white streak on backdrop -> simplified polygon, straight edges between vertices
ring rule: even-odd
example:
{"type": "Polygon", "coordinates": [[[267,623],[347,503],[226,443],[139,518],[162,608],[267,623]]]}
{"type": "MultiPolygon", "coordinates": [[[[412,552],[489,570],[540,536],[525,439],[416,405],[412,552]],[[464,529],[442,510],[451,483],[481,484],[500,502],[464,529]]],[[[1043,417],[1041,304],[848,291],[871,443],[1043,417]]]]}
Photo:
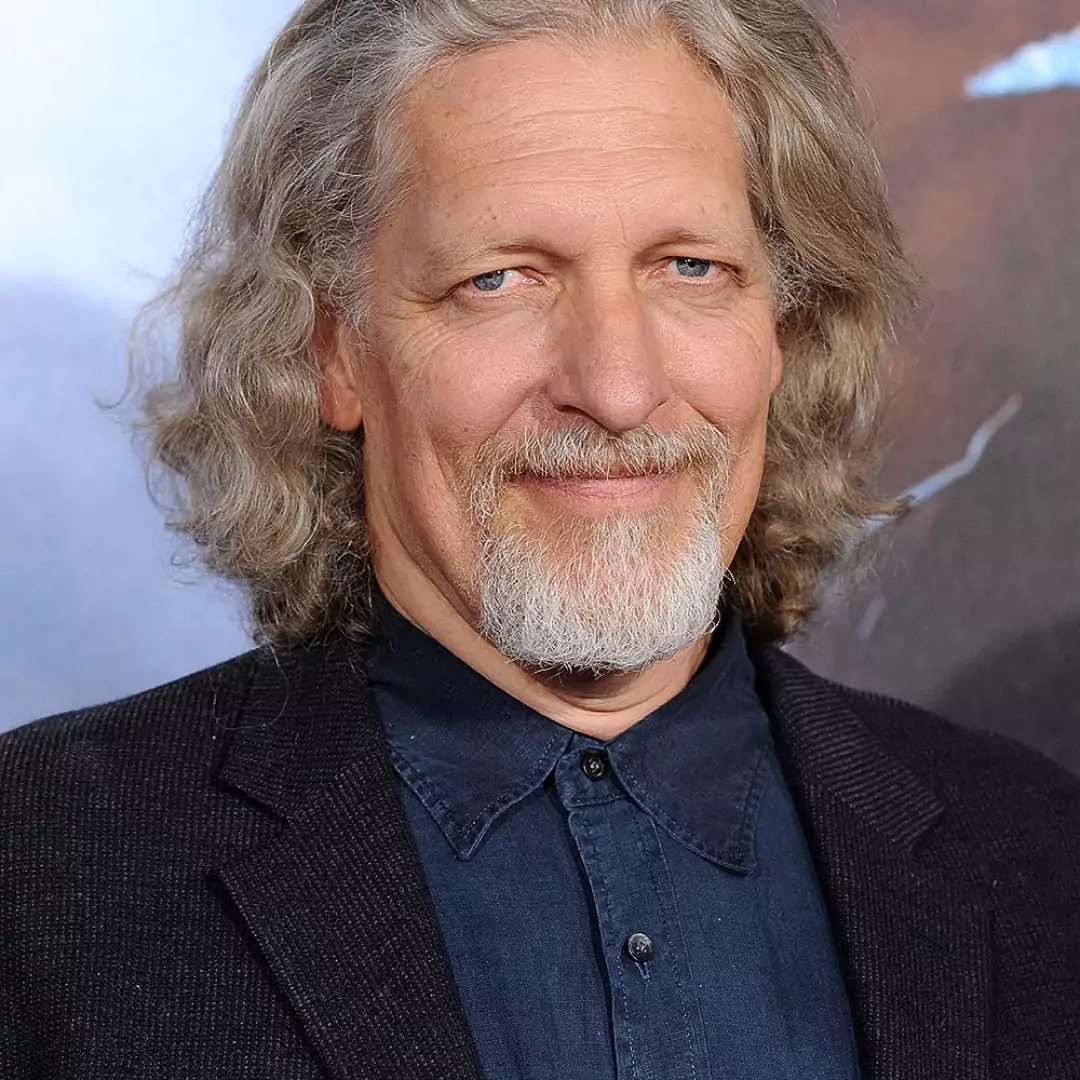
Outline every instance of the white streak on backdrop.
{"type": "Polygon", "coordinates": [[[145,494],[140,469],[124,432],[95,405],[95,398],[115,398],[124,383],[124,341],[131,316],[173,266],[191,210],[215,165],[243,80],[295,4],[275,0],[0,0],[0,139],[5,159],[0,175],[0,669],[0,729],[48,713],[129,693],[247,648],[234,598],[208,585],[179,584],[169,562],[175,546],[145,494]]]}
{"type": "Polygon", "coordinates": [[[1080,89],[1080,25],[1070,31],[1053,35],[1044,40],[1028,43],[1008,57],[967,80],[966,89],[968,96],[975,98],[1037,93],[1066,88],[1080,89]]]}

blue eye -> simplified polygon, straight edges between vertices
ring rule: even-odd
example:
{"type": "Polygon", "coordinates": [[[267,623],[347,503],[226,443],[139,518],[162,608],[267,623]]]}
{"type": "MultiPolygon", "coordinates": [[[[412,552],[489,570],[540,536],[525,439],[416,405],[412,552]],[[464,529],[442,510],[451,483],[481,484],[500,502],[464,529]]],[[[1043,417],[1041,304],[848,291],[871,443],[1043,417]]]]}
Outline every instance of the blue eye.
{"type": "Polygon", "coordinates": [[[674,261],[678,272],[682,276],[690,278],[703,278],[707,276],[713,264],[710,260],[688,257],[677,257],[674,261]]]}
{"type": "Polygon", "coordinates": [[[471,282],[478,291],[492,292],[497,291],[504,285],[509,271],[504,269],[484,273],[476,276],[470,279],[471,282]]]}

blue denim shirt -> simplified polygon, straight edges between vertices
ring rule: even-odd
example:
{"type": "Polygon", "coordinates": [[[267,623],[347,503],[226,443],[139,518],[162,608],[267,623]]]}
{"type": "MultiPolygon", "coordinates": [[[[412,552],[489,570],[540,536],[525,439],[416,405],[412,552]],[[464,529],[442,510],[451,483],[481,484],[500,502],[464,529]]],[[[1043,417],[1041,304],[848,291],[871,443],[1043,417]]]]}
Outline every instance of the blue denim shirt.
{"type": "Polygon", "coordinates": [[[730,616],[701,669],[682,694],[605,744],[557,725],[501,691],[379,600],[379,637],[368,670],[402,789],[405,807],[485,1078],[499,1080],[851,1080],[859,1076],[851,1021],[818,882],[791,799],[777,765],[738,618],[730,616]]]}

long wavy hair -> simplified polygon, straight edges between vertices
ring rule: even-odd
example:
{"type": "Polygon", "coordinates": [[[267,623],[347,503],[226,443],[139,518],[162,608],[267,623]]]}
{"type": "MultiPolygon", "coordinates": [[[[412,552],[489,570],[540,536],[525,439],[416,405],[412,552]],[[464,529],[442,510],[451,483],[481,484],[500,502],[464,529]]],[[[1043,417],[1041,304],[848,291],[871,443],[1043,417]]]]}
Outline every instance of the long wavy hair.
{"type": "Polygon", "coordinates": [[[362,333],[368,241],[408,181],[397,115],[405,95],[426,73],[469,52],[542,34],[583,42],[667,34],[704,66],[731,102],[745,158],[752,209],[770,258],[786,375],[771,404],[764,473],[757,504],[732,564],[732,596],[756,639],[775,640],[793,635],[816,604],[824,577],[859,553],[870,521],[896,514],[898,506],[874,496],[871,485],[883,363],[895,320],[910,299],[910,276],[885,199],[877,159],[862,127],[848,70],[824,26],[797,0],[310,0],[280,33],[246,88],[220,167],[204,199],[175,281],[139,318],[133,355],[154,492],[169,506],[171,526],[191,538],[209,569],[245,587],[257,638],[282,646],[337,633],[361,636],[370,626],[371,569],[363,493],[363,437],[331,430],[320,418],[317,336],[327,314],[345,320],[362,333]],[[166,373],[154,364],[163,323],[174,346],[166,373]]]}

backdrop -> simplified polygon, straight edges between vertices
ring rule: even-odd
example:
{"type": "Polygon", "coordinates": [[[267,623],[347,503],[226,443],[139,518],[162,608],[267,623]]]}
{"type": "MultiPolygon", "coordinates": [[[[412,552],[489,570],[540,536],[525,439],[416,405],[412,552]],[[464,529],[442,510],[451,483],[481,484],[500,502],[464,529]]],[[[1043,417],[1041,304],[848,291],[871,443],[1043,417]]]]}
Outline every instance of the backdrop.
{"type": "MultiPolygon", "coordinates": [[[[1080,668],[1080,380],[1076,369],[1080,343],[1080,32],[1077,0],[839,0],[827,11],[864,87],[901,227],[923,277],[924,306],[896,353],[884,478],[890,490],[910,490],[918,501],[869,581],[856,591],[832,590],[821,616],[794,649],[818,669],[846,681],[933,706],[965,723],[1009,732],[1080,770],[1080,696],[1072,673],[1080,668]]],[[[210,175],[243,78],[294,5],[286,0],[68,0],[0,2],[0,85],[7,164],[0,178],[0,198],[7,210],[0,240],[0,479],[3,485],[0,578],[0,727],[144,688],[248,648],[237,599],[218,585],[186,579],[169,566],[174,548],[147,496],[126,436],[94,401],[117,396],[123,386],[123,343],[132,313],[169,271],[195,199],[210,175]]]]}

